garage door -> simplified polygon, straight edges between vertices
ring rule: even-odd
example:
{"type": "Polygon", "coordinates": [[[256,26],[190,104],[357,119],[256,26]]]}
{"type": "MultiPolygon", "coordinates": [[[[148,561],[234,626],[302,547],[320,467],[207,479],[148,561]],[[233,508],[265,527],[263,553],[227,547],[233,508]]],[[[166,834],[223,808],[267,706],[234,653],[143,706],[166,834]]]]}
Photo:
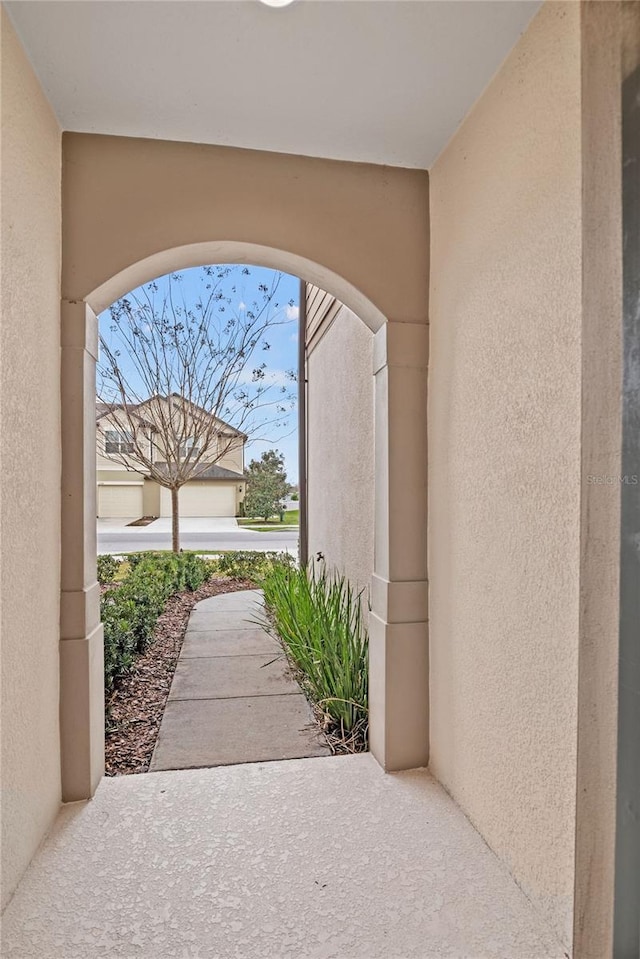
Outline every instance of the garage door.
{"type": "MultiPolygon", "coordinates": [[[[236,510],[236,488],[234,483],[221,483],[201,481],[192,481],[181,488],[179,496],[180,515],[186,517],[204,517],[213,516],[234,517],[236,510]]],[[[162,488],[161,493],[161,516],[171,516],[171,495],[168,489],[162,488]]]]}
{"type": "Polygon", "coordinates": [[[138,484],[111,484],[98,486],[98,517],[103,518],[139,518],[143,516],[143,483],[138,484]]]}

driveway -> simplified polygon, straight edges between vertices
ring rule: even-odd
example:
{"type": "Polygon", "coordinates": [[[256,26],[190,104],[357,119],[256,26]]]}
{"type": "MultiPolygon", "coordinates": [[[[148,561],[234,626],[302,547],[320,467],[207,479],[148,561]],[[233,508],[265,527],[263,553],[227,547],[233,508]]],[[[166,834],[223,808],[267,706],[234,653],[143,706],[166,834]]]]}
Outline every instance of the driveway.
{"type": "MultiPolygon", "coordinates": [[[[264,533],[245,528],[238,527],[236,520],[232,518],[213,517],[197,518],[186,517],[180,520],[180,539],[182,548],[195,551],[227,550],[287,551],[296,554],[298,546],[298,530],[285,528],[264,533]]],[[[127,525],[129,521],[125,519],[112,520],[98,519],[97,526],[98,554],[150,550],[165,550],[171,548],[171,518],[160,518],[147,526],[133,527],[127,525]]]]}
{"type": "MultiPolygon", "coordinates": [[[[171,517],[159,517],[146,526],[132,527],[128,524],[134,522],[136,518],[122,518],[112,519],[98,518],[97,523],[98,535],[105,533],[123,532],[130,533],[139,530],[152,531],[156,533],[171,533],[171,517]]],[[[238,530],[237,520],[233,517],[181,517],[180,522],[181,532],[190,533],[209,533],[224,530],[238,530]]]]}

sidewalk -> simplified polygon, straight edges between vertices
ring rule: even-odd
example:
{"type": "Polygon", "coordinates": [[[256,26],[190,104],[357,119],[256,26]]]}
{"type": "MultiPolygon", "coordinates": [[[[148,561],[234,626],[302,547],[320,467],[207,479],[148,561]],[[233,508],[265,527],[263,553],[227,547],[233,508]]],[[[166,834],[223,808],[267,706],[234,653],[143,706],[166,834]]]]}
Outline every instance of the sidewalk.
{"type": "Polygon", "coordinates": [[[290,674],[282,649],[256,622],[263,614],[260,591],[241,591],[215,597],[199,602],[192,612],[166,706],[149,772],[329,755],[330,751],[313,720],[310,708],[297,683],[290,674]]]}

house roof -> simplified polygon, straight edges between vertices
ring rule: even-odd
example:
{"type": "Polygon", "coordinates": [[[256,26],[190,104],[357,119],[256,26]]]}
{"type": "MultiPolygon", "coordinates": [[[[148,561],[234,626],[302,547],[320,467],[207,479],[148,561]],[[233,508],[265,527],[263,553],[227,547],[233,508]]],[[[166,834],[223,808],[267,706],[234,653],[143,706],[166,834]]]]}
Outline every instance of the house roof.
{"type": "Polygon", "coordinates": [[[247,435],[222,419],[217,415],[210,412],[192,401],[186,399],[176,392],[173,392],[170,396],[178,399],[182,399],[190,405],[195,410],[207,416],[212,416],[224,427],[232,434],[247,439],[247,435]]]}
{"type": "Polygon", "coordinates": [[[115,411],[127,409],[130,414],[135,414],[136,419],[139,420],[141,425],[149,428],[153,428],[154,424],[140,415],[137,411],[141,404],[109,404],[97,401],[96,404],[96,424],[105,416],[115,411]]]}
{"type": "MultiPolygon", "coordinates": [[[[118,410],[126,410],[130,413],[134,413],[141,421],[143,425],[153,428],[155,424],[151,421],[145,419],[141,412],[150,401],[156,398],[169,399],[159,394],[156,394],[141,402],[136,404],[123,404],[117,403],[109,404],[98,400],[96,403],[96,422],[109,413],[118,410]]],[[[187,400],[178,393],[176,392],[171,394],[171,398],[181,399],[188,404],[199,413],[213,417],[226,430],[231,434],[243,438],[244,440],[249,439],[247,435],[222,419],[218,416],[204,409],[191,401],[187,400]]]]}
{"type": "MultiPolygon", "coordinates": [[[[215,464],[203,468],[192,477],[193,480],[223,480],[236,482],[245,481],[245,476],[241,473],[236,472],[215,464]]],[[[160,462],[153,465],[156,469],[162,470],[168,464],[160,462]]]]}

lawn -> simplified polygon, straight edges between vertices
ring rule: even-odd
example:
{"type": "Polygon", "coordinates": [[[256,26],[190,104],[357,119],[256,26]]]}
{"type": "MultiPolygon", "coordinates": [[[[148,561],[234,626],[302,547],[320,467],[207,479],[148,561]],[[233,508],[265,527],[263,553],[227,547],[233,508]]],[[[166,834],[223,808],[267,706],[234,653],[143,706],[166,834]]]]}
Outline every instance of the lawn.
{"type": "Polygon", "coordinates": [[[286,526],[299,526],[299,510],[286,510],[283,515],[283,521],[281,522],[279,516],[272,517],[265,523],[264,519],[258,518],[242,518],[238,519],[238,526],[249,527],[262,531],[270,531],[271,529],[286,526]]]}

